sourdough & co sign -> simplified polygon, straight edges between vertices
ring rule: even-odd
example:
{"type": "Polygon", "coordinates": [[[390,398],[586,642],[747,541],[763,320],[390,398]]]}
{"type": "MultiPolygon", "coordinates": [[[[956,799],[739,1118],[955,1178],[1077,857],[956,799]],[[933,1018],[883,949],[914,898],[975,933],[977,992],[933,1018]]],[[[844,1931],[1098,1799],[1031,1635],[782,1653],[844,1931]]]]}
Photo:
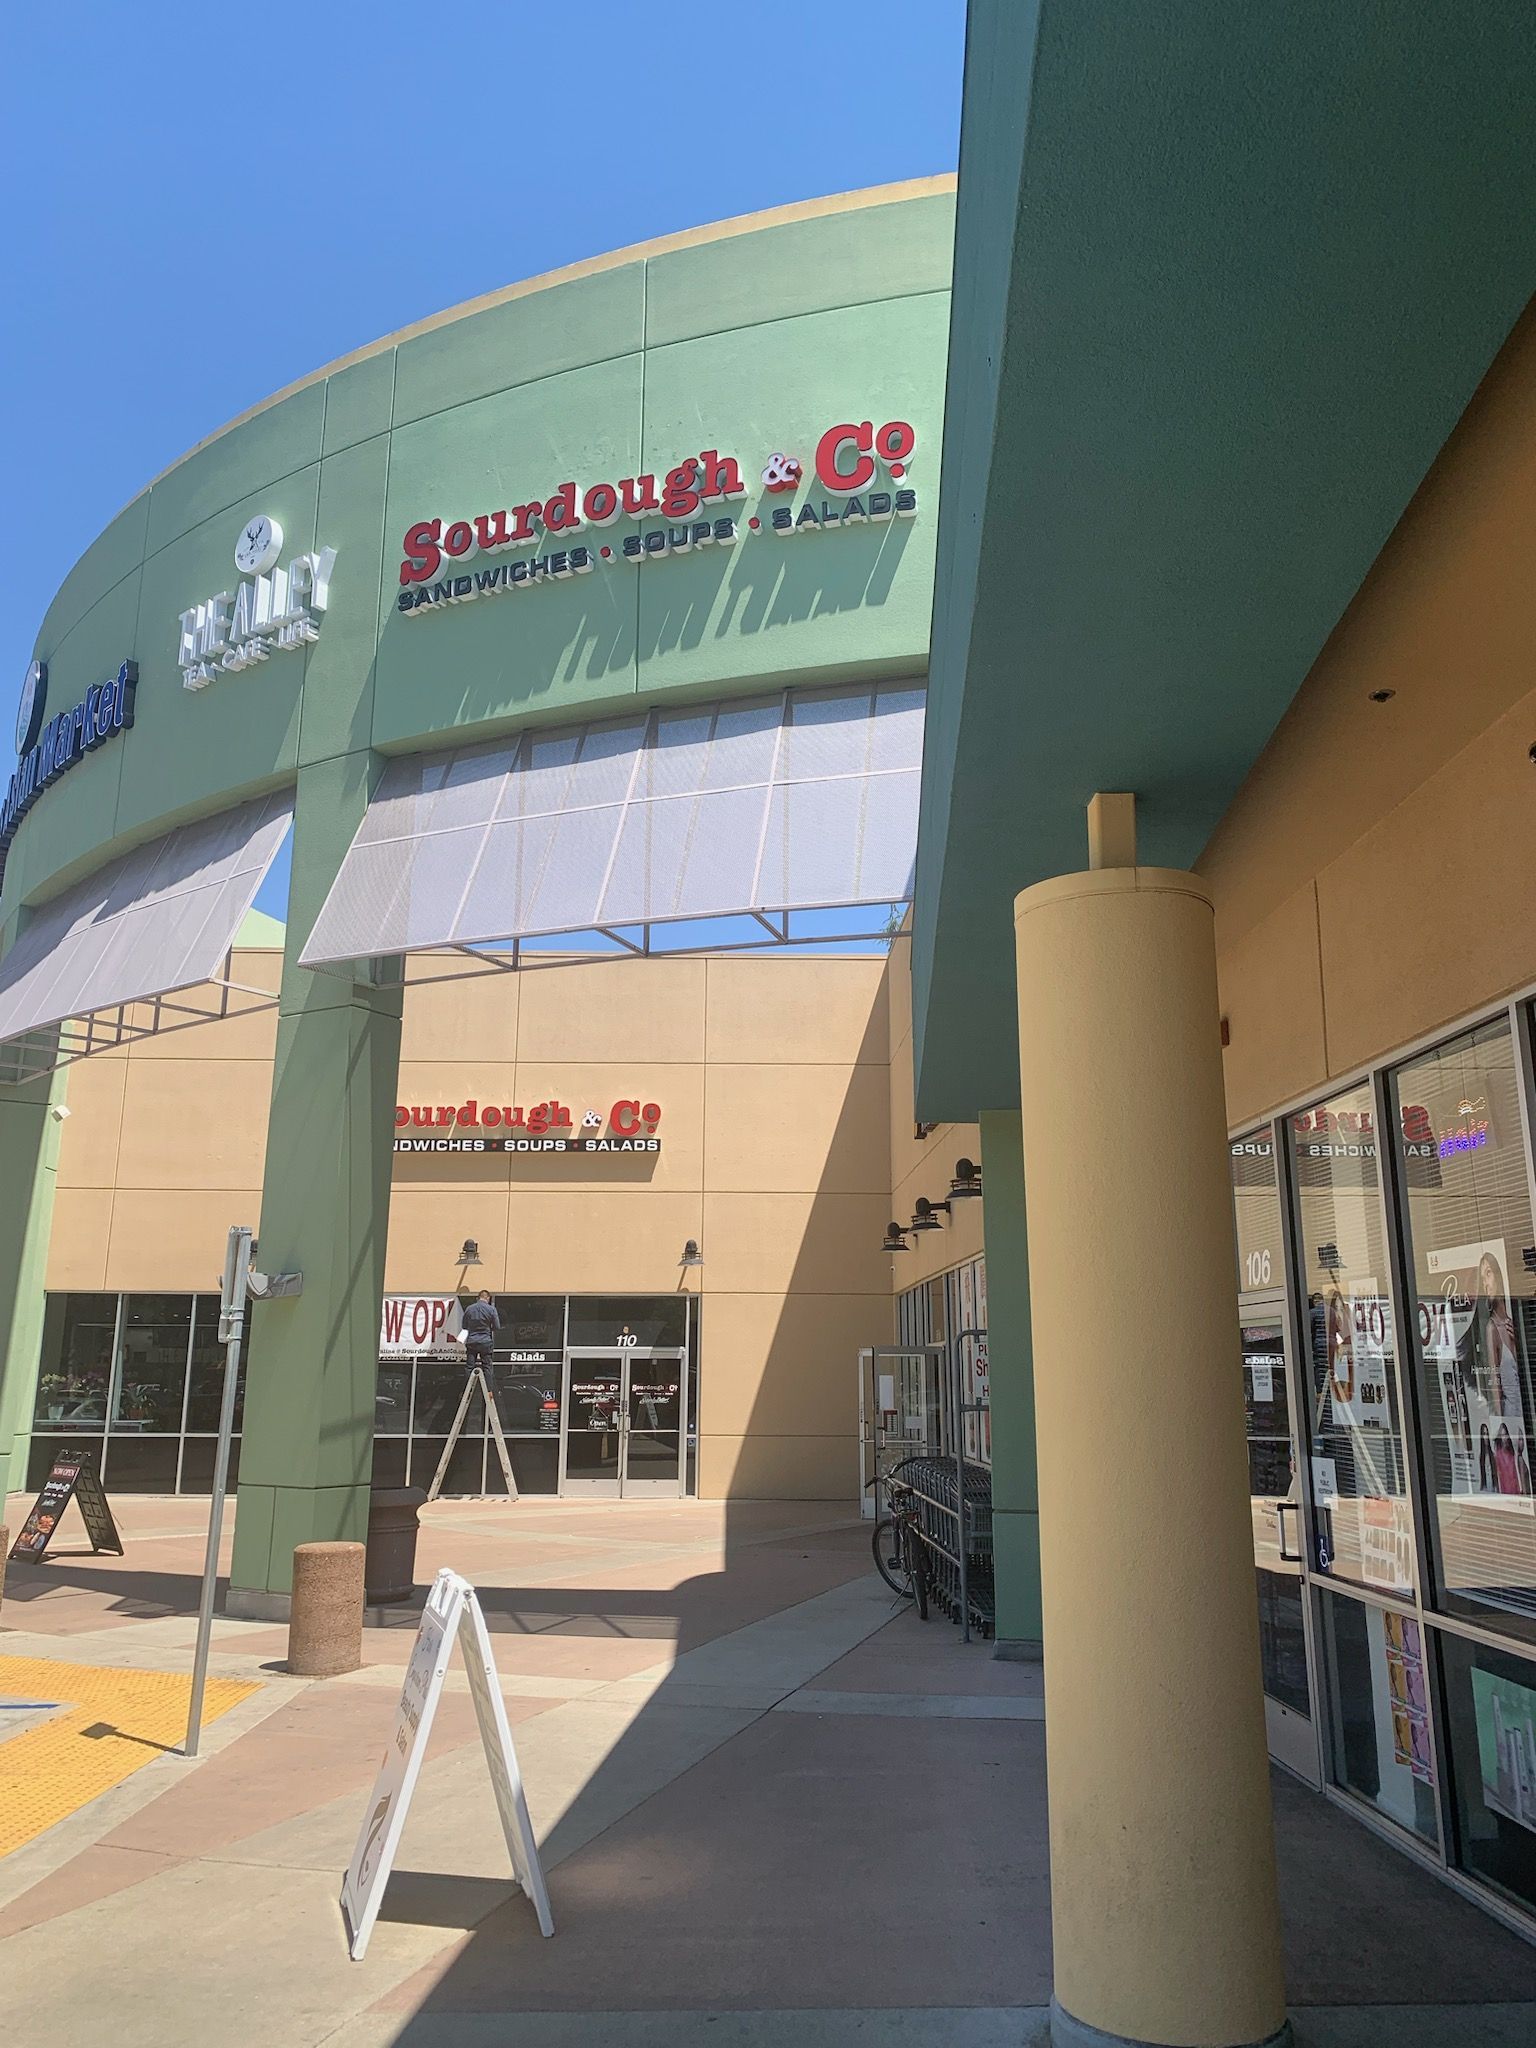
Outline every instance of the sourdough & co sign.
{"type": "Polygon", "coordinates": [[[659,1153],[662,1144],[656,1131],[662,1114],[659,1104],[621,1097],[606,1111],[588,1108],[577,1123],[570,1109],[556,1098],[529,1107],[484,1103],[472,1097],[457,1105],[397,1105],[395,1112],[395,1153],[498,1152],[584,1153],[659,1153]]]}
{"type": "Polygon", "coordinates": [[[749,496],[741,462],[713,447],[684,457],[658,479],[656,473],[579,483],[569,477],[545,497],[465,517],[419,519],[403,535],[396,610],[409,619],[474,599],[522,590],[611,566],[640,567],[655,560],[762,536],[783,539],[916,517],[918,500],[906,477],[916,442],[915,429],[905,420],[837,422],[820,434],[808,462],[778,450],[761,463],[759,510],[742,515],[734,508],[749,496]],[[662,522],[603,541],[583,535],[656,514],[662,522]],[[458,570],[463,559],[538,548],[534,554],[506,563],[458,570]],[[821,495],[770,505],[765,500],[798,492],[802,484],[821,495]]]}

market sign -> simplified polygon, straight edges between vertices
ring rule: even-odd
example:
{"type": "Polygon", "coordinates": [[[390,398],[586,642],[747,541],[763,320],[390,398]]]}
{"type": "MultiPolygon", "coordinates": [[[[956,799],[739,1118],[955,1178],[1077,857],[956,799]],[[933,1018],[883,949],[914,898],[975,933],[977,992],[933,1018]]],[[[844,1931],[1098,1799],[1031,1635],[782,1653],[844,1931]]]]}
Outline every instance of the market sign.
{"type": "Polygon", "coordinates": [[[394,1151],[398,1153],[494,1153],[521,1152],[560,1153],[659,1153],[662,1145],[657,1130],[662,1113],[659,1104],[622,1097],[607,1110],[587,1109],[577,1124],[570,1109],[557,1099],[525,1107],[484,1103],[472,1097],[457,1105],[396,1105],[394,1151]]]}
{"type": "Polygon", "coordinates": [[[223,673],[238,672],[285,650],[306,646],[319,638],[319,618],[328,608],[331,577],[337,550],[327,547],[298,553],[283,567],[277,566],[283,542],[283,527],[268,515],[257,515],[243,526],[234,551],[234,563],[244,577],[235,591],[224,590],[181,613],[178,660],[186,690],[201,690],[223,673]]]}
{"type": "Polygon", "coordinates": [[[806,465],[795,455],[775,450],[761,466],[761,509],[742,519],[732,507],[749,496],[739,459],[712,448],[684,457],[658,480],[654,472],[579,486],[574,478],[514,506],[452,518],[415,521],[403,535],[397,611],[407,617],[486,596],[527,589],[618,563],[634,566],[712,546],[730,546],[759,534],[782,539],[916,516],[917,493],[902,482],[915,445],[915,430],[906,420],[887,421],[877,428],[868,420],[833,424],[818,438],[810,461],[814,490],[799,502],[767,503],[768,498],[791,498],[806,480],[806,465]],[[657,513],[663,523],[629,532],[614,542],[584,539],[584,533],[657,513]],[[459,572],[458,562],[519,549],[542,550],[514,561],[459,572]]]}
{"type": "Polygon", "coordinates": [[[91,687],[76,705],[46,721],[47,664],[35,660],[29,668],[23,691],[17,725],[18,766],[10,778],[0,810],[0,873],[3,877],[4,859],[21,821],[44,792],[89,753],[133,726],[138,673],[136,663],[124,660],[115,677],[91,687]]]}

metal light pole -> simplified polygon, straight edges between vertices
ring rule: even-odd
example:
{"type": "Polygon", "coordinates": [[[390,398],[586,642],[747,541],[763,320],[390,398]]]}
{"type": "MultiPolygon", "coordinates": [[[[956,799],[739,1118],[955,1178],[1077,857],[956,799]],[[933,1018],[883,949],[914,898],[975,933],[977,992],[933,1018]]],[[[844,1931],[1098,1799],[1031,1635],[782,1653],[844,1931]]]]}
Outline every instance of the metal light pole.
{"type": "Polygon", "coordinates": [[[210,1511],[184,1755],[189,1758],[197,1755],[213,1615],[222,1516],[226,1495],[234,1411],[245,1320],[252,1239],[250,1228],[233,1225],[229,1232],[222,1285],[218,1334],[227,1349],[210,1511]]]}

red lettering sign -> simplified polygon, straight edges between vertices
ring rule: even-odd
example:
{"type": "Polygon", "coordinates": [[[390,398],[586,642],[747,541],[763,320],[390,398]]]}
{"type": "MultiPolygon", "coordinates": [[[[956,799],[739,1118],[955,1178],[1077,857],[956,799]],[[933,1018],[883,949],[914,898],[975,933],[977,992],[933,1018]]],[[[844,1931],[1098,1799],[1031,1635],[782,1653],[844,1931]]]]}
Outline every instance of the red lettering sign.
{"type": "MultiPolygon", "coordinates": [[[[453,520],[445,528],[442,518],[417,521],[404,532],[398,582],[405,588],[430,582],[440,574],[445,558],[456,559],[474,550],[487,554],[538,543],[542,537],[657,512],[672,520],[688,520],[711,504],[745,498],[747,490],[738,458],[710,448],[682,458],[664,474],[659,490],[655,473],[593,482],[581,489],[573,478],[561,483],[548,498],[453,520]]],[[[917,438],[912,424],[902,420],[885,421],[878,429],[869,421],[839,423],[820,435],[813,464],[821,489],[844,497],[864,490],[875,481],[882,463],[895,481],[903,478],[917,438]]],[[[789,462],[796,480],[801,472],[798,462],[789,462]]]]}
{"type": "MultiPolygon", "coordinates": [[[[394,1113],[395,1128],[525,1129],[531,1136],[574,1128],[572,1110],[556,1097],[530,1106],[482,1104],[472,1097],[458,1105],[396,1105],[394,1113]]],[[[659,1104],[634,1098],[615,1101],[605,1121],[618,1135],[654,1134],[663,1113],[659,1104]]],[[[584,1128],[600,1128],[605,1120],[596,1112],[588,1112],[583,1120],[584,1128]]]]}

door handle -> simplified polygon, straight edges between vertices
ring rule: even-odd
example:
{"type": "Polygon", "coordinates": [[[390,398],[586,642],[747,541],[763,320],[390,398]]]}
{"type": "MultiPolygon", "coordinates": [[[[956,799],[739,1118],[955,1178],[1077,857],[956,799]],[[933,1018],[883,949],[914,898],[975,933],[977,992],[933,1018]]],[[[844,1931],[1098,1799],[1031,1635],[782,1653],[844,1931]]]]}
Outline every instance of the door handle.
{"type": "MultiPolygon", "coordinates": [[[[1292,1500],[1276,1501],[1276,1512],[1280,1561],[1299,1563],[1306,1562],[1300,1551],[1293,1553],[1286,1549],[1286,1538],[1284,1514],[1288,1509],[1300,1515],[1300,1503],[1292,1500]]],[[[1298,1534],[1300,1525],[1298,1520],[1298,1534]]]]}

